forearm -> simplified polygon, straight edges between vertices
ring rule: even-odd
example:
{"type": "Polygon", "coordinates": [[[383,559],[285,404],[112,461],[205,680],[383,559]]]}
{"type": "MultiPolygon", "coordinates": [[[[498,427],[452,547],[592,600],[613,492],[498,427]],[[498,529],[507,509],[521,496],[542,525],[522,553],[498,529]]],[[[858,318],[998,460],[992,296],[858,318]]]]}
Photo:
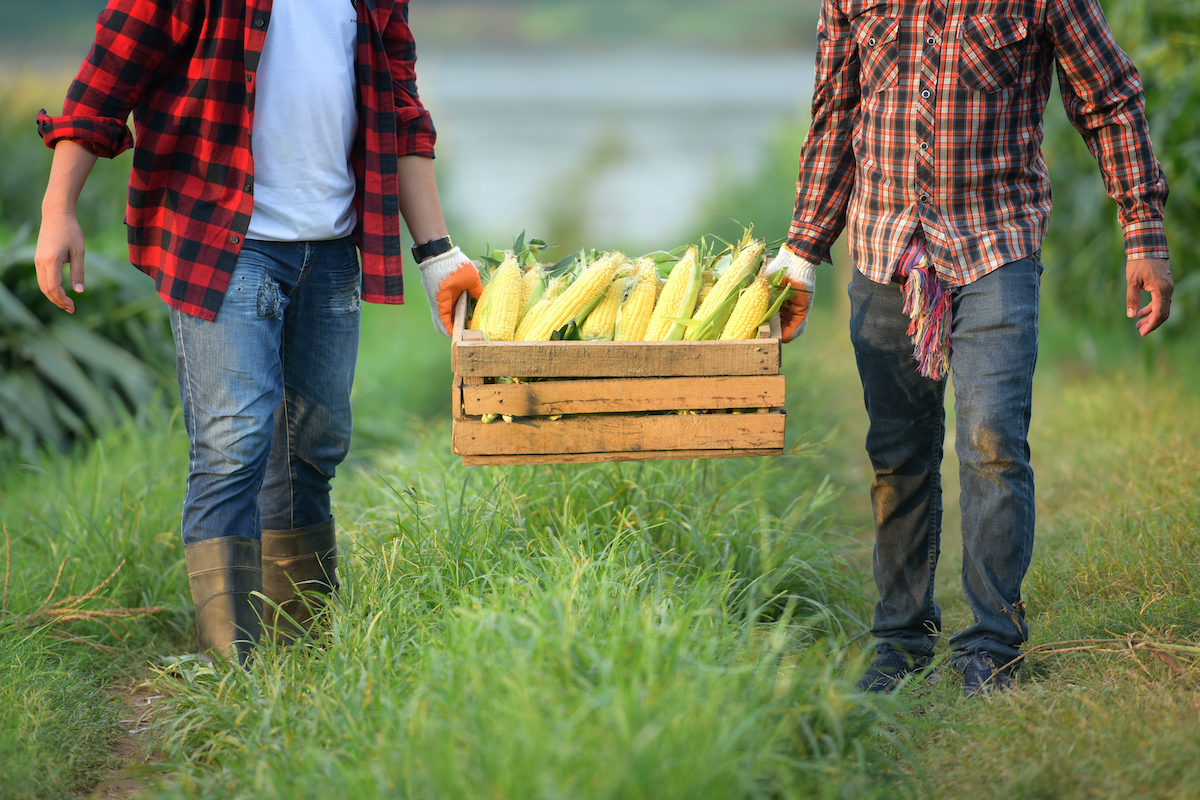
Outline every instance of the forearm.
{"type": "Polygon", "coordinates": [[[415,244],[421,244],[447,236],[448,232],[440,203],[433,160],[420,156],[403,156],[398,159],[399,196],[399,210],[415,244]]]}
{"type": "Polygon", "coordinates": [[[42,206],[43,217],[58,214],[75,214],[78,199],[85,183],[99,156],[73,140],[60,140],[55,147],[49,179],[42,206]]]}

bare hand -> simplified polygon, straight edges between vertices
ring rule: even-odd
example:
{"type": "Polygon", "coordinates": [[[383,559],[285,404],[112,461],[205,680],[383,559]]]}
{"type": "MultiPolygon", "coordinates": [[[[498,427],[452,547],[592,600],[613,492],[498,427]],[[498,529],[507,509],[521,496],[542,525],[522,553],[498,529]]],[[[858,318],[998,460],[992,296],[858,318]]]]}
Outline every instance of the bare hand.
{"type": "Polygon", "coordinates": [[[1127,265],[1127,317],[1137,319],[1136,326],[1141,336],[1145,336],[1159,327],[1168,319],[1174,286],[1168,261],[1164,259],[1140,259],[1129,261],[1127,265]],[[1148,305],[1139,309],[1142,290],[1149,292],[1151,299],[1148,305]]]}
{"type": "Polygon", "coordinates": [[[84,275],[85,245],[83,233],[74,214],[66,213],[43,215],[35,255],[35,263],[39,286],[44,295],[60,308],[69,313],[74,313],[75,303],[64,291],[62,285],[62,264],[70,262],[70,283],[76,293],[84,292],[84,275]]]}

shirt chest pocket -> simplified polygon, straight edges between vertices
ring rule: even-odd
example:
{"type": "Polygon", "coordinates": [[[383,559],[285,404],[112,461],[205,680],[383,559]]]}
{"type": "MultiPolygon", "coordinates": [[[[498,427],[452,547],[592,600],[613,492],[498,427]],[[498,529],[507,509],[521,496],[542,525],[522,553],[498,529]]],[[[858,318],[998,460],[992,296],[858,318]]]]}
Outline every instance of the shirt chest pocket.
{"type": "Polygon", "coordinates": [[[995,93],[1013,85],[1019,80],[1022,61],[1028,47],[1029,29],[1025,20],[1018,18],[983,15],[967,18],[961,27],[959,36],[958,81],[968,88],[985,93],[995,93]]]}
{"type": "Polygon", "coordinates": [[[900,52],[899,32],[900,26],[899,20],[880,16],[862,16],[852,23],[853,34],[857,44],[861,66],[860,81],[863,88],[870,92],[881,92],[895,85],[898,77],[900,52]]]}

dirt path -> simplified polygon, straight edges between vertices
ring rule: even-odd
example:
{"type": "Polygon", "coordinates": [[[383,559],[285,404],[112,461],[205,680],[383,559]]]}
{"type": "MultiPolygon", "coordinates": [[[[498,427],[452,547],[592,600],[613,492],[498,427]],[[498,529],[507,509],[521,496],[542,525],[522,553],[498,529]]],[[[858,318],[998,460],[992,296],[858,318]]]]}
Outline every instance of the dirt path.
{"type": "Polygon", "coordinates": [[[83,796],[92,800],[126,800],[140,796],[147,788],[148,776],[160,771],[154,759],[151,735],[162,693],[141,682],[130,682],[109,687],[106,693],[121,702],[125,710],[120,722],[122,733],[112,745],[119,764],[99,781],[92,790],[83,796]]]}

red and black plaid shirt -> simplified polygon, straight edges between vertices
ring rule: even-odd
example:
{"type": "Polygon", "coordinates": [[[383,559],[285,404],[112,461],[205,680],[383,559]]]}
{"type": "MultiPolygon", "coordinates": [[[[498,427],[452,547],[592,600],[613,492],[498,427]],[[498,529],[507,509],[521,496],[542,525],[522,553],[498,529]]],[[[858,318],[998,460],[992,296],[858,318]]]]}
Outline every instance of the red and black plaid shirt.
{"type": "MultiPolygon", "coordinates": [[[[62,117],[38,116],[39,132],[51,148],[60,139],[76,140],[100,156],[112,157],[134,146],[126,222],[132,263],[155,279],[157,291],[174,309],[209,320],[215,319],[247,231],[253,207],[253,158],[251,152],[256,76],[272,8],[272,0],[231,0],[220,4],[198,0],[110,0],[98,20],[95,43],[68,93],[62,117]],[[136,146],[125,121],[132,112],[137,132],[136,146]]],[[[436,133],[416,89],[414,42],[407,21],[409,0],[358,0],[356,64],[359,126],[350,158],[357,180],[358,243],[363,254],[362,298],[368,302],[402,304],[403,292],[397,166],[399,155],[433,156],[436,133]]],[[[287,146],[284,141],[261,146],[287,146]]]]}
{"type": "Polygon", "coordinates": [[[850,256],[860,271],[878,282],[888,282],[918,223],[925,232],[929,257],[940,275],[954,286],[971,282],[1004,264],[1032,254],[1042,245],[1051,209],[1050,181],[1040,147],[1054,61],[1066,111],[1100,165],[1108,193],[1117,200],[1129,258],[1168,258],[1162,215],[1168,191],[1163,172],[1155,157],[1144,114],[1144,91],[1133,65],[1116,43],[1097,0],[824,0],[820,19],[811,127],[803,147],[795,213],[787,245],[814,263],[828,258],[828,248],[848,223],[850,256]]]}

